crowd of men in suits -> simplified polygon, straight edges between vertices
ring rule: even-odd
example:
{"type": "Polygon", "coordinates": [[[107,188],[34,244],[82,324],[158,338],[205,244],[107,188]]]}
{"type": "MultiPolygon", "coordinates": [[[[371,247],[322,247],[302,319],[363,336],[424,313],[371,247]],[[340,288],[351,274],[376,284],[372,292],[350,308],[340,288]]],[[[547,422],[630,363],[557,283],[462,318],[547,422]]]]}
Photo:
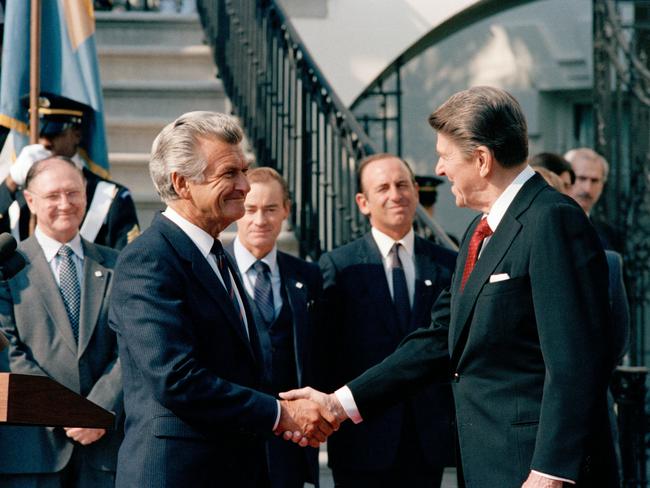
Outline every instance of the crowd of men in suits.
{"type": "Polygon", "coordinates": [[[457,465],[459,484],[470,488],[505,487],[617,486],[618,473],[607,415],[607,381],[620,352],[612,349],[607,263],[595,230],[574,200],[551,189],[528,165],[526,123],[517,100],[501,90],[481,86],[455,94],[430,117],[430,124],[438,134],[436,174],[449,178],[457,205],[481,211],[463,238],[458,254],[414,234],[413,226],[419,190],[409,163],[389,153],[376,154],[360,162],[356,203],[372,227],[365,236],[323,255],[317,265],[278,250],[278,240],[292,207],[287,184],[273,168],[250,168],[242,149],[243,132],[235,118],[214,112],[189,112],[166,126],[154,140],[149,168],[152,180],[166,208],[138,238],[137,222],[111,226],[110,206],[128,203],[114,218],[129,214],[132,203],[127,190],[113,182],[112,197],[99,223],[89,224],[92,179],[77,158],[79,120],[59,116],[57,126],[44,130],[41,147],[29,147],[0,189],[0,199],[24,202],[20,215],[32,235],[18,245],[27,262],[25,269],[0,285],[0,329],[10,343],[4,367],[7,371],[48,376],[117,415],[115,429],[0,427],[0,487],[299,487],[318,482],[318,448],[325,441],[336,487],[440,487],[445,466],[457,465]],[[237,238],[224,246],[219,237],[232,222],[237,222],[237,238]],[[50,140],[63,136],[71,141],[64,151],[50,140]],[[92,240],[83,232],[96,227],[92,240]]]}

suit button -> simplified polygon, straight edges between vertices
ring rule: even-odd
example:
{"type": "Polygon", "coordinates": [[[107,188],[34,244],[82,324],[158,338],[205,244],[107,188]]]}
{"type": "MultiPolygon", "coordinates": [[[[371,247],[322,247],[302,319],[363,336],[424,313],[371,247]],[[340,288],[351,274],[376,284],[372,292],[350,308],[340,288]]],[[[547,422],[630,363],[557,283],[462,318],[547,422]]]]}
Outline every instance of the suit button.
{"type": "Polygon", "coordinates": [[[458,372],[454,372],[452,380],[457,383],[460,381],[460,374],[458,372]]]}

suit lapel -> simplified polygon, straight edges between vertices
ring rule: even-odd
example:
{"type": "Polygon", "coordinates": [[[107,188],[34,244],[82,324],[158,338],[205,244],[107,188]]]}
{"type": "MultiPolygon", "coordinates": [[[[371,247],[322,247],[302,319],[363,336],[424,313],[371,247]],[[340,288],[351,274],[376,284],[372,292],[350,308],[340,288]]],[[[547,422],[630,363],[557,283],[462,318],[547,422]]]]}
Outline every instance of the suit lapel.
{"type": "MultiPolygon", "coordinates": [[[[451,306],[452,310],[450,329],[450,353],[452,357],[457,348],[464,346],[464,341],[460,341],[464,331],[469,325],[473,309],[477,299],[484,285],[508,251],[512,243],[521,230],[521,225],[517,218],[530,206],[536,195],[545,187],[544,181],[536,174],[527,181],[512,202],[491,238],[481,253],[463,291],[459,291],[463,267],[459,265],[454,280],[451,306]]],[[[474,230],[480,219],[478,216],[471,227],[471,232],[467,233],[460,252],[463,257],[462,266],[466,261],[469,241],[474,230]]]]}
{"type": "Polygon", "coordinates": [[[302,387],[304,360],[303,354],[306,352],[306,330],[308,319],[308,291],[304,283],[299,280],[294,269],[285,257],[282,252],[278,251],[277,258],[283,287],[288,300],[292,318],[294,355],[295,359],[298,385],[302,387]]]}
{"type": "Polygon", "coordinates": [[[370,232],[364,236],[363,245],[359,248],[358,262],[367,265],[365,276],[359,276],[359,278],[364,278],[365,282],[362,286],[367,290],[371,298],[369,301],[379,307],[382,303],[384,309],[379,315],[387,319],[379,321],[385,326],[387,332],[393,335],[401,337],[403,334],[400,328],[396,309],[393,302],[388,285],[387,278],[382,257],[378,247],[370,232]]]}
{"type": "Polygon", "coordinates": [[[433,286],[437,279],[437,275],[438,271],[430,255],[423,251],[420,239],[416,236],[414,244],[415,264],[415,281],[414,296],[412,310],[412,318],[409,332],[414,329],[422,325],[428,325],[427,318],[424,313],[428,307],[424,306],[428,303],[426,302],[435,300],[435,297],[430,297],[432,292],[433,286]]]}
{"type": "MultiPolygon", "coordinates": [[[[227,326],[232,327],[248,349],[254,360],[255,356],[249,340],[227,292],[211,266],[194,243],[178,226],[162,215],[158,215],[153,225],[159,226],[161,232],[182,259],[188,262],[199,283],[227,317],[227,326]]],[[[244,294],[242,298],[249,323],[251,319],[244,294]]],[[[233,283],[239,284],[238,276],[233,283]]]]}
{"type": "Polygon", "coordinates": [[[103,303],[112,274],[112,270],[107,268],[102,265],[103,259],[102,255],[92,246],[86,241],[82,239],[84,249],[83,280],[80,313],[79,340],[77,357],[81,357],[89,343],[95,329],[97,322],[99,313],[103,303]]]}
{"type": "Polygon", "coordinates": [[[29,265],[28,274],[30,283],[42,283],[42,286],[35,287],[43,302],[51,321],[57,329],[66,344],[76,356],[78,348],[72,332],[71,325],[57,284],[49,264],[46,260],[43,252],[36,238],[33,237],[24,242],[23,249],[29,260],[29,265]]]}

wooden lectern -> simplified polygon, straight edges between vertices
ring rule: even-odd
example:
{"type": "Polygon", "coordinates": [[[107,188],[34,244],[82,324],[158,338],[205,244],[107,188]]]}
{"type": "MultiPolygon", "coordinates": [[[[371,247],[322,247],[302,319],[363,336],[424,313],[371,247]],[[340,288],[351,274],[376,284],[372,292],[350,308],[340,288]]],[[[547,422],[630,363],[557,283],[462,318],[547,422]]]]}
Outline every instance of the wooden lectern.
{"type": "Polygon", "coordinates": [[[114,423],[114,415],[102,408],[49,378],[44,376],[29,375],[9,373],[0,373],[0,424],[27,425],[57,427],[77,427],[113,429],[114,423]]]}

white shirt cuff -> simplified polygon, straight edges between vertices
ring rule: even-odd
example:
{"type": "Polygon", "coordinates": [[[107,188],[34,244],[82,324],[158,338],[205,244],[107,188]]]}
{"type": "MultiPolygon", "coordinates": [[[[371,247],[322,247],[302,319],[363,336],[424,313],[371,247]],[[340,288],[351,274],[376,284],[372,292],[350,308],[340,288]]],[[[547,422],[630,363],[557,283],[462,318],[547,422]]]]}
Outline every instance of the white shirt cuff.
{"type": "Polygon", "coordinates": [[[356,424],[364,421],[359,412],[351,391],[347,386],[343,386],[334,393],[348,417],[356,424]]]}
{"type": "Polygon", "coordinates": [[[276,400],[277,406],[277,413],[275,422],[272,430],[275,431],[277,428],[278,427],[281,415],[281,405],[279,400],[276,400]]]}
{"type": "Polygon", "coordinates": [[[575,485],[575,481],[554,476],[543,473],[535,470],[531,470],[531,472],[552,480],[561,481],[574,485],[575,485]]]}

